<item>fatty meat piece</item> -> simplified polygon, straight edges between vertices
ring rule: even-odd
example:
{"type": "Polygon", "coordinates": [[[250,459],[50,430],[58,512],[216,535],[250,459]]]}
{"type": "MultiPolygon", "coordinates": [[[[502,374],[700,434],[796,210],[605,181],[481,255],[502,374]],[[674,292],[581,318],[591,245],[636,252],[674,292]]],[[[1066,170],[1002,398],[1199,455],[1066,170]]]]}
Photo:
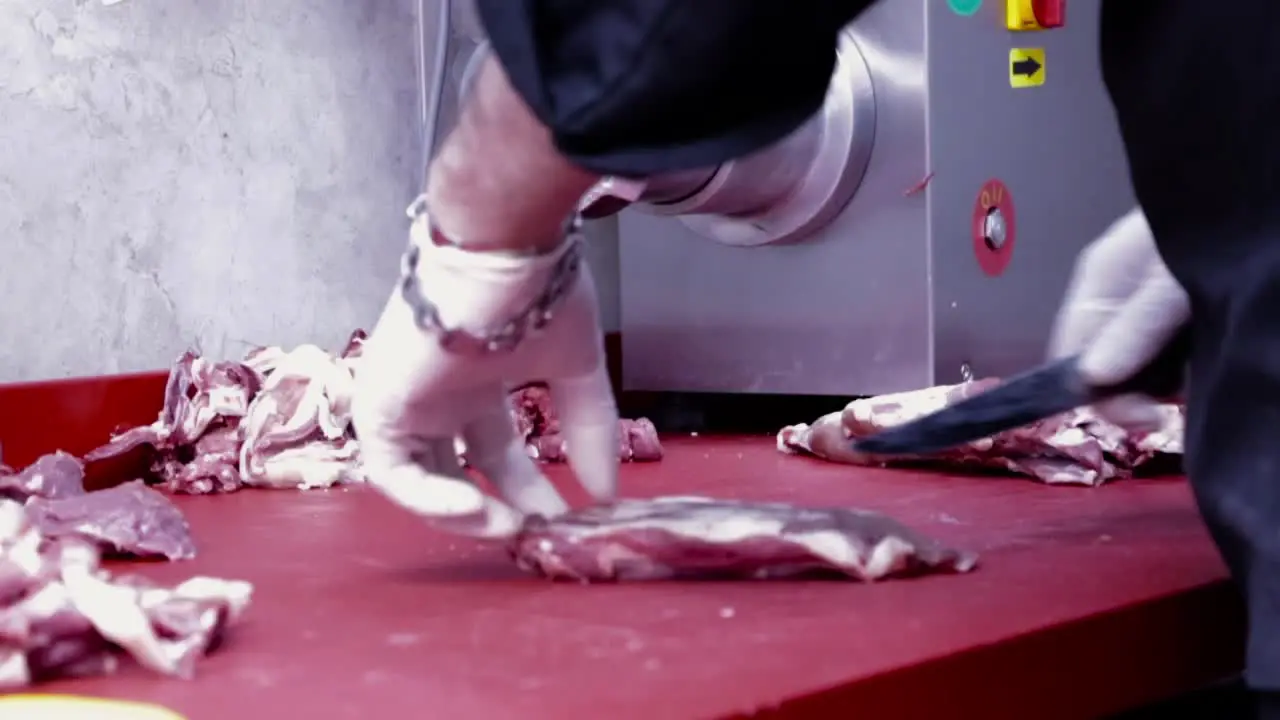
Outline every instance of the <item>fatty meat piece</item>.
{"type": "Polygon", "coordinates": [[[44,536],[52,538],[77,537],[95,543],[104,553],[142,558],[163,558],[173,561],[195,558],[196,548],[186,519],[168,497],[147,486],[139,479],[116,487],[64,498],[32,498],[25,507],[28,518],[44,536]]]}
{"type": "Polygon", "coordinates": [[[858,453],[850,447],[850,440],[870,436],[886,429],[934,412],[1000,384],[998,379],[986,379],[855,400],[840,411],[824,415],[813,423],[785,426],[777,435],[778,449],[785,453],[804,453],[835,462],[869,466],[928,464],[951,468],[980,468],[997,469],[1031,477],[1046,483],[1097,486],[1110,480],[1130,477],[1134,471],[1160,456],[1181,455],[1185,409],[1172,403],[1160,406],[1164,422],[1155,433],[1132,434],[1098,416],[1087,406],[932,455],[889,458],[858,453]]]}
{"type": "Polygon", "coordinates": [[[90,462],[121,455],[142,446],[150,446],[154,451],[152,470],[170,492],[193,494],[234,491],[242,485],[239,470],[240,423],[263,382],[262,375],[247,365],[236,362],[212,362],[189,351],[179,357],[171,369],[166,387],[163,408],[156,422],[115,435],[109,442],[85,455],[85,460],[90,462]]]}
{"type": "Polygon", "coordinates": [[[16,502],[0,499],[0,693],[55,678],[114,673],[121,655],[127,653],[143,666],[162,674],[183,678],[192,677],[198,658],[216,647],[229,626],[241,616],[248,604],[253,590],[249,583],[197,576],[173,588],[162,588],[138,577],[113,577],[100,567],[98,550],[80,538],[54,538],[43,534],[16,502]]]}
{"type": "Polygon", "coordinates": [[[568,513],[553,519],[531,516],[511,546],[511,554],[521,569],[550,578],[586,582],[705,578],[771,579],[825,572],[865,581],[928,573],[967,572],[976,566],[977,556],[943,546],[878,513],[845,508],[807,508],[775,503],[754,503],[694,497],[666,497],[649,500],[625,500],[568,513]]]}
{"type": "MultiPolygon", "coordinates": [[[[268,375],[288,353],[282,348],[275,346],[253,348],[246,353],[243,360],[244,364],[252,368],[264,377],[268,375]]],[[[367,333],[361,329],[357,329],[352,333],[339,356],[339,360],[350,361],[357,361],[362,354],[364,342],[367,338],[367,333]]]]}
{"type": "Polygon", "coordinates": [[[278,359],[267,376],[262,389],[254,398],[243,422],[239,461],[241,477],[247,485],[277,488],[308,488],[327,487],[356,478],[357,446],[351,426],[351,402],[354,385],[353,367],[313,345],[303,345],[278,359]]]}
{"type": "Polygon", "coordinates": [[[66,498],[83,495],[84,465],[77,457],[61,451],[57,451],[41,457],[21,472],[17,472],[5,466],[0,466],[0,498],[23,502],[35,496],[52,499],[66,498]]]}
{"type": "Polygon", "coordinates": [[[75,537],[96,544],[105,552],[120,556],[177,560],[195,557],[195,547],[185,518],[166,496],[136,481],[114,488],[86,493],[83,486],[84,468],[80,460],[61,450],[41,457],[21,472],[0,477],[0,498],[23,503],[29,520],[37,525],[43,534],[50,537],[75,537]]]}

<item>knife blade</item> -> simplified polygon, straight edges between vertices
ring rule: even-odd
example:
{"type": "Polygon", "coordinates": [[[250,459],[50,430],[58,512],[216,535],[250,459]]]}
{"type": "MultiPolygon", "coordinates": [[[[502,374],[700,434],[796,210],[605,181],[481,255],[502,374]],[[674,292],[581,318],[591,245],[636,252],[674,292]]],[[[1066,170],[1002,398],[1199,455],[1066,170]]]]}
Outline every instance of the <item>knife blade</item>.
{"type": "Polygon", "coordinates": [[[852,448],[858,452],[879,455],[924,455],[944,450],[1123,394],[1140,393],[1162,398],[1175,394],[1181,386],[1190,349],[1190,332],[1184,327],[1170,341],[1151,363],[1129,380],[1111,386],[1090,386],[1078,370],[1079,356],[1067,357],[1014,377],[989,390],[928,415],[885,430],[875,435],[853,441],[852,448]]]}

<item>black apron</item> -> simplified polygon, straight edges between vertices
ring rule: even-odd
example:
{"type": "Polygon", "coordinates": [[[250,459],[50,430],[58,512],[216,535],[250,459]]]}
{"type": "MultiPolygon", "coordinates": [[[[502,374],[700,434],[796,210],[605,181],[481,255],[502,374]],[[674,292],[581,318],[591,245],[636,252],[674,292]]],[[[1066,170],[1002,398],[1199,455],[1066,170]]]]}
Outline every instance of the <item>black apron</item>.
{"type": "Polygon", "coordinates": [[[493,47],[514,86],[538,118],[550,128],[558,149],[578,165],[604,175],[637,176],[711,166],[746,154],[785,137],[822,106],[835,64],[837,32],[873,0],[477,0],[477,7],[493,47]]]}
{"type": "Polygon", "coordinates": [[[1102,67],[1125,141],[1135,190],[1149,220],[1164,259],[1191,296],[1195,342],[1188,393],[1185,465],[1203,516],[1248,606],[1249,634],[1246,682],[1257,690],[1280,691],[1280,1],[1260,0],[1214,3],[1197,0],[1111,0],[1103,6],[1102,67]]]}

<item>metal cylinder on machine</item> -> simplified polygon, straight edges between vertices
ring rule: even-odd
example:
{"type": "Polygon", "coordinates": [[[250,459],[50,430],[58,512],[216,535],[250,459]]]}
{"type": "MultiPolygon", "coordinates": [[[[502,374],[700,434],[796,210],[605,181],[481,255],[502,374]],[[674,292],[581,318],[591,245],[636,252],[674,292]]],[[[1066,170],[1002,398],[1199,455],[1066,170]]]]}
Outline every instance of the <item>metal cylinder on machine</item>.
{"type": "Polygon", "coordinates": [[[606,217],[629,207],[646,213],[673,216],[702,236],[728,245],[751,246],[797,242],[812,236],[840,213],[857,191],[869,161],[875,137],[876,112],[874,91],[867,63],[852,36],[844,32],[839,40],[837,64],[823,108],[787,138],[754,154],[714,167],[642,179],[605,178],[584,196],[580,207],[586,218],[606,217]]]}

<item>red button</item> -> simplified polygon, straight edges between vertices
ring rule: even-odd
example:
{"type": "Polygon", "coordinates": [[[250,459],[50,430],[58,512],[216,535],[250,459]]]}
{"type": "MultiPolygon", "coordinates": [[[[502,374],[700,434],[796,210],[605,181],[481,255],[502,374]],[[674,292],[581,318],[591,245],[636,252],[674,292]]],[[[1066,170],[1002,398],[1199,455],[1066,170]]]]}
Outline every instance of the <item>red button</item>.
{"type": "Polygon", "coordinates": [[[1034,15],[1040,27],[1045,29],[1062,27],[1065,23],[1065,0],[1032,0],[1032,7],[1034,15]]]}

